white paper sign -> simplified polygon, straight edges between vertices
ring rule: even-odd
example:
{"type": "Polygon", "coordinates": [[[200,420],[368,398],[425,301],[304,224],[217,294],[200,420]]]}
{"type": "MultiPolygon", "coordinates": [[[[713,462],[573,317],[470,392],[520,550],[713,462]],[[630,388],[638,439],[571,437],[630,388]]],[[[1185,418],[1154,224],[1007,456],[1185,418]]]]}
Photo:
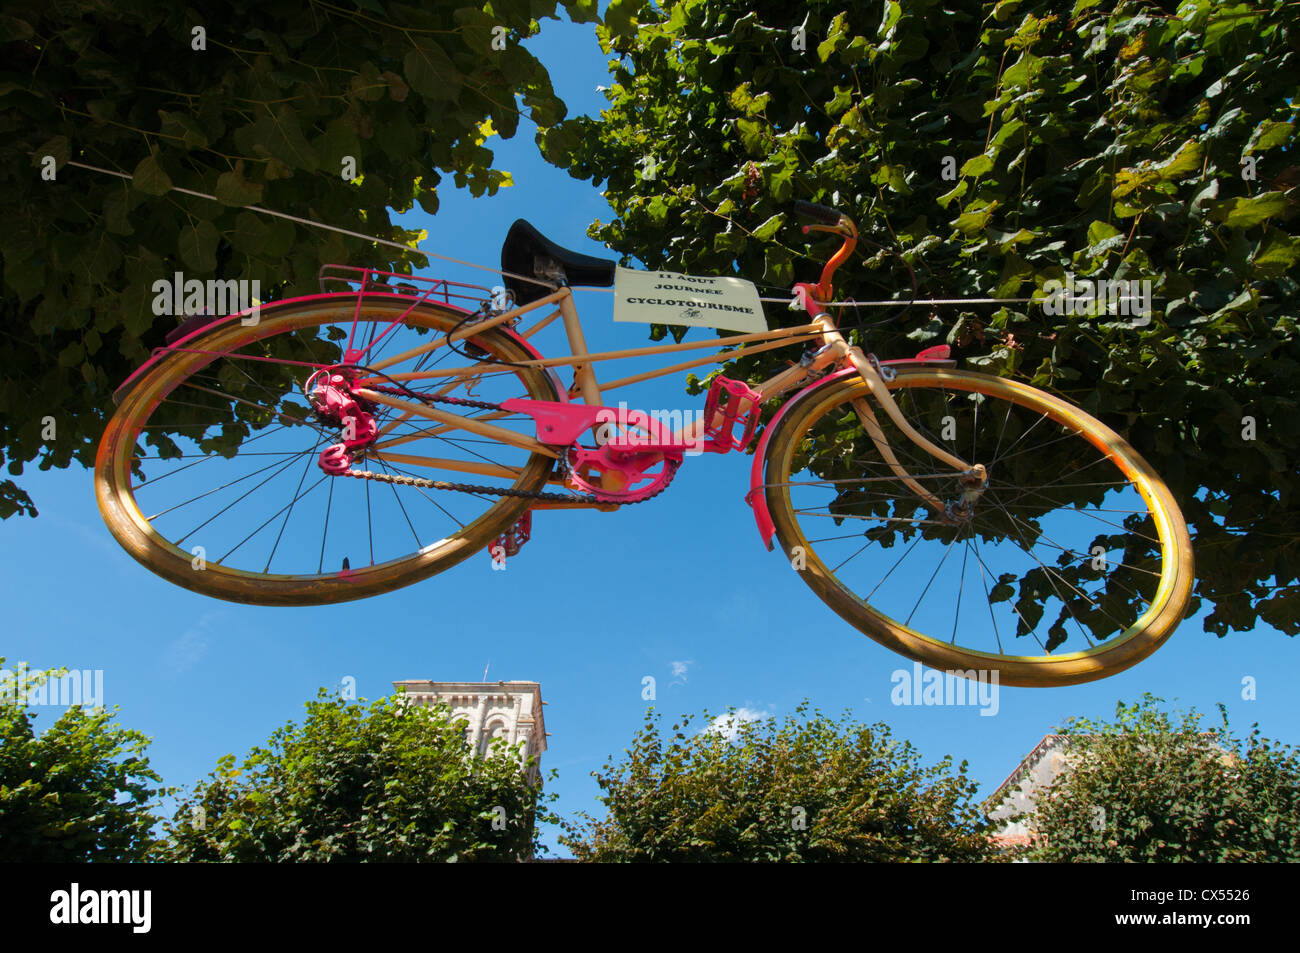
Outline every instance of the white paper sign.
{"type": "Polygon", "coordinates": [[[753,283],[734,277],[690,277],[667,271],[639,271],[618,266],[616,270],[614,321],[707,327],[750,333],[768,331],[757,289],[753,283]]]}

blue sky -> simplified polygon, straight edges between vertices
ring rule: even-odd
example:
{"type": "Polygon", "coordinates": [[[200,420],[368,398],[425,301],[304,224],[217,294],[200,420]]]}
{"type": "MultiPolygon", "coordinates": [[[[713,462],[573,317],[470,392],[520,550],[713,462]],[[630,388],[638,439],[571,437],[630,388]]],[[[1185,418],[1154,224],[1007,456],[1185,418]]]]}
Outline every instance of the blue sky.
{"type": "MultiPolygon", "coordinates": [[[[599,812],[592,773],[629,743],[644,717],[643,678],[657,679],[657,707],[666,715],[732,706],[782,716],[806,698],[827,713],[850,709],[859,721],[885,721],[933,762],[948,754],[965,761],[987,795],[1047,731],[1074,715],[1111,716],[1117,700],[1133,701],[1146,691],[1211,714],[1222,701],[1240,734],[1257,721],[1266,735],[1300,745],[1295,643],[1266,626],[1218,640],[1190,619],[1158,653],[1131,670],[1097,683],[1055,690],[1001,688],[997,715],[984,717],[976,707],[891,706],[892,674],[912,666],[843,623],[802,584],[779,553],[764,550],[745,502],[750,456],[689,457],[670,490],[655,501],[610,514],[577,511],[537,513],[532,539],[504,572],[494,572],[486,552],[417,586],[361,602],[321,608],[277,609],[235,605],[195,595],[152,576],[122,551],[99,520],[89,470],[28,471],[20,480],[41,509],[38,519],[12,518],[0,525],[0,566],[9,596],[5,664],[104,670],[105,703],[121,707],[120,722],[152,736],[150,759],[169,784],[191,785],[228,752],[240,757],[288,719],[299,719],[304,701],[351,675],[365,698],[387,694],[399,679],[471,680],[524,679],[541,682],[550,738],[542,769],[559,769],[557,810],[599,812]],[[1241,697],[1246,677],[1256,679],[1256,700],[1241,697]]],[[[512,141],[489,140],[516,185],[481,200],[445,188],[436,220],[417,210],[403,222],[430,231],[424,249],[494,265],[508,224],[524,216],[562,245],[600,255],[606,251],[584,237],[589,222],[612,215],[599,190],[543,163],[526,122],[512,141]]],[[[609,82],[591,27],[544,21],[542,36],[531,43],[573,113],[597,111],[604,101],[594,88],[609,82]]],[[[610,295],[582,290],[576,294],[592,349],[635,347],[644,342],[643,328],[609,321],[610,295]]],[[[668,378],[622,392],[634,406],[695,409],[703,399],[686,395],[680,378],[668,378]]],[[[434,267],[426,273],[483,282],[463,269],[434,267]]],[[[37,728],[53,722],[59,709],[41,708],[37,728]]]]}

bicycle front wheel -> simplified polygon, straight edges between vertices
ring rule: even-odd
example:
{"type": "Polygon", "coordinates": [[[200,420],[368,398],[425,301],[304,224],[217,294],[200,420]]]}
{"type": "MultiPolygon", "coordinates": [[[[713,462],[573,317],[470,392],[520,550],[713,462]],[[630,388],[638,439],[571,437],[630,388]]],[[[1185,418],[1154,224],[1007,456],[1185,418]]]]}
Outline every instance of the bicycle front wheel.
{"type": "Polygon", "coordinates": [[[490,436],[507,430],[530,439],[535,431],[531,418],[488,408],[425,402],[425,398],[449,397],[496,404],[513,397],[558,400],[551,377],[540,368],[488,364],[487,360],[519,362],[534,358],[517,339],[494,327],[448,348],[445,337],[466,317],[459,311],[397,297],[349,294],[264,305],[257,323],[224,322],[160,360],[127,392],[101,439],[95,467],[98,504],[109,529],[130,555],[159,575],[190,590],[231,601],[272,605],[322,604],[362,598],[404,586],[451,567],[484,547],[516,521],[551,474],[555,458],[490,436]],[[311,374],[339,364],[348,346],[364,352],[359,364],[381,369],[365,378],[400,394],[406,410],[381,404],[371,408],[378,435],[351,467],[381,479],[330,475],[320,465],[322,451],[344,439],[338,423],[316,414],[303,388],[311,374]],[[476,429],[427,418],[412,408],[437,406],[483,425],[476,429]],[[480,488],[473,492],[424,487],[410,478],[480,488]]]}
{"type": "Polygon", "coordinates": [[[1120,435],[1068,402],[1021,383],[984,374],[935,368],[902,369],[888,386],[906,420],[929,440],[987,471],[987,486],[973,505],[963,507],[959,475],[912,443],[883,411],[875,415],[898,460],[932,499],[928,502],[900,479],[865,434],[854,403],[872,399],[861,377],[846,378],[808,393],[781,419],[769,445],[765,472],[766,500],[785,552],[806,583],[846,621],[890,649],[935,668],[967,674],[997,670],[1000,683],[1021,686],[1069,685],[1105,677],[1138,663],[1167,639],[1187,611],[1193,582],[1193,556],[1186,524],[1167,486],[1120,435]]]}

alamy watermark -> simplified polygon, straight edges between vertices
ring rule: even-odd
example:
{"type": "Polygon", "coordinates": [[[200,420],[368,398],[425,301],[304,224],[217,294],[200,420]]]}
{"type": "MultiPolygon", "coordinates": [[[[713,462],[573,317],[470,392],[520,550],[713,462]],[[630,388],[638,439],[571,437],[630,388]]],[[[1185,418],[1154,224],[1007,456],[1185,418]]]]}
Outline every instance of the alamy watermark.
{"type": "Polygon", "coordinates": [[[103,707],[103,670],[29,670],[25,663],[19,663],[15,672],[0,667],[0,703],[28,706],[72,706],[103,707]]]}
{"type": "Polygon", "coordinates": [[[1152,284],[1151,280],[1089,279],[1076,279],[1073,273],[1067,273],[1065,282],[1055,279],[1048,280],[1042,288],[1046,297],[1041,301],[1045,315],[1121,316],[1132,317],[1128,324],[1132,327],[1143,327],[1150,323],[1152,284]]]}
{"type": "Polygon", "coordinates": [[[981,716],[995,716],[999,709],[999,672],[995,670],[974,669],[940,671],[936,669],[926,669],[917,661],[910,670],[896,669],[890,677],[894,687],[891,692],[891,703],[897,706],[979,706],[981,716]]]}
{"type": "Polygon", "coordinates": [[[51,906],[49,919],[52,924],[61,925],[91,924],[96,925],[127,925],[137,934],[151,932],[152,891],[148,889],[81,889],[79,882],[72,882],[68,890],[55,890],[50,895],[51,906]]]}
{"type": "Polygon", "coordinates": [[[160,278],[152,284],[153,295],[152,312],[158,316],[170,315],[174,316],[204,314],[219,315],[244,314],[240,323],[247,326],[257,325],[260,319],[260,279],[203,280],[195,278],[186,279],[183,273],[178,271],[170,279],[160,278]]]}
{"type": "Polygon", "coordinates": [[[600,442],[605,443],[615,439],[620,447],[634,448],[660,444],[671,439],[673,434],[680,434],[684,440],[683,451],[685,456],[697,456],[703,454],[705,441],[704,413],[703,409],[635,411],[629,409],[626,403],[621,400],[617,408],[604,407],[597,412],[596,419],[600,442]]]}

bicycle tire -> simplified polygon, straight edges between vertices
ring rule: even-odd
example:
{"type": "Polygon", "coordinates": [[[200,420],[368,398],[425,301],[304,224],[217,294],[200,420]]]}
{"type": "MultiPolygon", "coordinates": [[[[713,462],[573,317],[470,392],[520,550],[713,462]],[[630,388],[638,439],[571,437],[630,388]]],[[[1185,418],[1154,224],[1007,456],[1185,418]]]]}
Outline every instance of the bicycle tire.
{"type": "Polygon", "coordinates": [[[1148,609],[1121,634],[1089,648],[1060,654],[1021,655],[1002,651],[990,652],[955,645],[956,621],[952,643],[915,630],[867,603],[827,567],[802,529],[792,498],[792,487],[804,485],[792,480],[790,470],[803,443],[819,422],[851,406],[851,401],[869,397],[869,388],[860,377],[845,378],[807,392],[779,420],[765,459],[765,495],[778,538],[805,583],[845,621],[889,649],[939,670],[997,670],[1000,683],[1015,686],[1055,686],[1082,683],[1115,674],[1150,656],[1173,632],[1187,610],[1193,585],[1194,563],[1188,528],[1170,491],[1146,461],[1116,432],[1065,400],[1019,382],[979,373],[938,368],[902,368],[888,385],[896,398],[914,388],[979,395],[977,404],[989,398],[1008,402],[1007,420],[1013,405],[1040,414],[1091,444],[1105,460],[1111,460],[1147,504],[1160,541],[1160,578],[1148,609]]]}
{"type": "MultiPolygon", "coordinates": [[[[424,550],[374,565],[332,572],[275,574],[250,572],[208,563],[196,570],[194,554],[178,547],[156,530],[134,499],[131,470],[136,444],[153,411],[186,380],[202,372],[215,361],[214,352],[233,351],[278,335],[337,323],[358,308],[357,295],[346,294],[334,300],[318,298],[292,299],[263,306],[256,324],[246,327],[238,320],[223,321],[159,362],[133,384],[108,422],[98,448],[95,466],[96,500],[109,531],[133,558],[163,579],[204,595],[241,603],[290,606],[327,604],[364,598],[401,588],[443,571],[473,555],[514,524],[532,502],[524,496],[502,496],[483,515],[424,550]]],[[[464,319],[464,313],[423,302],[413,308],[402,323],[436,332],[450,331],[464,319]]],[[[467,340],[510,361],[528,361],[535,357],[515,338],[495,327],[467,340]]],[[[363,320],[390,321],[412,306],[411,299],[368,295],[362,300],[358,314],[363,320]]],[[[527,492],[541,490],[553,470],[554,459],[532,451],[512,489],[527,492]]],[[[537,367],[512,370],[525,383],[526,396],[541,400],[559,400],[550,376],[537,367]]]]}

